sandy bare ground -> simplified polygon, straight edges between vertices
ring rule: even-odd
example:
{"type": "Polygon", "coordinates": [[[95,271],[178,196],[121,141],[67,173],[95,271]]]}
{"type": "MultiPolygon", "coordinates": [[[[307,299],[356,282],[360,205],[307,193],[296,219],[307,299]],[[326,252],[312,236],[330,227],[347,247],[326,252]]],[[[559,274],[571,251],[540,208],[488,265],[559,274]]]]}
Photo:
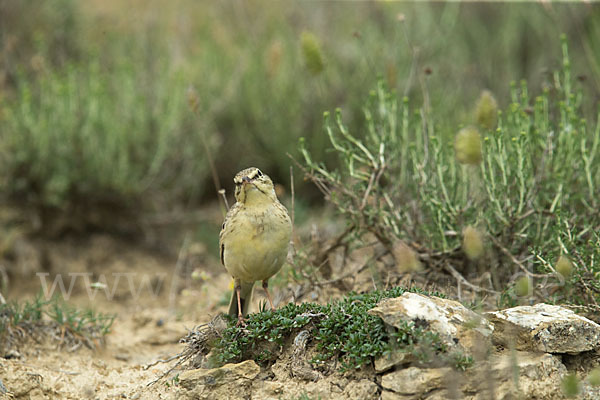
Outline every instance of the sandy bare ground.
{"type": "MultiPolygon", "coordinates": [[[[92,350],[83,346],[73,349],[55,340],[48,340],[38,343],[32,341],[18,348],[17,352],[0,358],[0,379],[8,391],[0,398],[31,399],[106,399],[122,398],[135,399],[177,398],[178,387],[171,384],[178,371],[149,386],[175,363],[156,362],[175,356],[185,348],[178,341],[196,326],[208,322],[216,315],[226,310],[231,290],[231,280],[217,258],[201,243],[188,240],[182,250],[175,249],[168,253],[157,251],[153,246],[143,246],[105,235],[96,235],[85,239],[15,243],[15,259],[11,267],[9,290],[5,293],[8,300],[32,298],[39,292],[47,296],[57,295],[71,305],[117,315],[104,345],[92,350]]],[[[329,260],[335,267],[334,275],[342,278],[331,280],[332,285],[299,285],[290,280],[288,265],[270,281],[276,304],[298,301],[326,302],[339,297],[350,290],[365,291],[374,289],[369,271],[361,267],[371,257],[372,249],[357,251],[357,256],[344,262],[329,260]],[[358,280],[356,271],[362,271],[358,280]]],[[[410,286],[413,281],[399,281],[397,275],[385,279],[386,285],[410,286]]],[[[261,290],[255,290],[254,309],[264,298],[261,290]]],[[[436,291],[425,282],[421,286],[436,291]]]]}
{"type": "Polygon", "coordinates": [[[150,383],[169,369],[169,364],[154,362],[173,356],[184,348],[178,341],[190,329],[225,309],[226,293],[229,289],[230,278],[197,248],[189,260],[180,260],[180,266],[176,268],[178,257],[158,254],[151,249],[125,244],[106,236],[98,236],[84,241],[59,243],[28,244],[29,258],[18,265],[19,271],[11,277],[7,300],[31,298],[39,291],[61,295],[69,304],[117,315],[105,345],[95,349],[85,348],[70,349],[55,340],[48,340],[41,343],[29,341],[5,358],[0,358],[0,379],[7,391],[0,398],[31,399],[72,399],[157,398],[173,396],[172,387],[166,378],[149,387],[150,383]],[[190,280],[190,269],[195,270],[199,278],[190,280]],[[56,277],[62,277],[64,290],[58,282],[56,277]],[[176,269],[178,278],[173,282],[176,269]]]}

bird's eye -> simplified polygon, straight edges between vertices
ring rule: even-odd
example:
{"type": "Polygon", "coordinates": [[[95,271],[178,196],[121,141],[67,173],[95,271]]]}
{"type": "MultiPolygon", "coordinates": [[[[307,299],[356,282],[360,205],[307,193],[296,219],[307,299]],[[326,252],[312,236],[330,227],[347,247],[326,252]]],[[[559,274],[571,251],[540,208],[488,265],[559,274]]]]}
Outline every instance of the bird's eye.
{"type": "Polygon", "coordinates": [[[257,177],[262,177],[263,175],[263,173],[259,170],[257,170],[257,177]]]}

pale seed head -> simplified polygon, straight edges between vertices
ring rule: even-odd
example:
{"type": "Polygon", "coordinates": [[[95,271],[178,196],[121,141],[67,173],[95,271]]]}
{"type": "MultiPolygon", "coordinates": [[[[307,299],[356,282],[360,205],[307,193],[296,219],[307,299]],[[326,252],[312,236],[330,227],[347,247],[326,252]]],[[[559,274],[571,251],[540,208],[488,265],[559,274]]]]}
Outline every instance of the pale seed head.
{"type": "Polygon", "coordinates": [[[515,293],[517,296],[522,297],[528,296],[530,293],[530,286],[531,288],[530,279],[526,276],[522,276],[522,277],[518,279],[515,283],[515,288],[514,286],[515,293]]]}
{"type": "Polygon", "coordinates": [[[486,129],[491,130],[495,128],[497,120],[498,106],[496,101],[492,93],[487,90],[483,90],[477,102],[475,112],[478,125],[486,129]]]}
{"type": "Polygon", "coordinates": [[[275,40],[268,48],[265,55],[265,62],[267,70],[268,75],[271,77],[275,76],[279,70],[283,53],[283,47],[281,41],[275,40]]]}
{"type": "Polygon", "coordinates": [[[588,377],[588,381],[590,385],[596,387],[600,386],[600,367],[596,367],[589,372],[588,377]]]}
{"type": "Polygon", "coordinates": [[[472,127],[467,127],[460,130],[456,136],[455,141],[455,146],[456,158],[460,163],[465,164],[475,165],[480,163],[482,159],[482,151],[480,134],[476,128],[472,127]]]}
{"type": "Polygon", "coordinates": [[[421,264],[418,258],[416,253],[408,246],[402,241],[398,240],[393,244],[392,254],[396,263],[398,269],[400,273],[409,272],[413,272],[421,270],[421,264]]]}
{"type": "Polygon", "coordinates": [[[564,395],[568,398],[573,398],[577,397],[580,391],[580,383],[578,378],[575,373],[571,373],[565,376],[564,376],[561,383],[561,387],[564,395]]]}
{"type": "Polygon", "coordinates": [[[462,248],[469,260],[473,261],[478,259],[482,257],[484,253],[484,245],[482,235],[474,226],[468,225],[463,231],[463,237],[462,248]]]}
{"type": "Polygon", "coordinates": [[[568,258],[567,256],[561,255],[556,263],[555,268],[558,273],[564,278],[568,278],[571,274],[573,270],[573,266],[571,262],[568,258]]]}
{"type": "Polygon", "coordinates": [[[301,35],[301,47],[306,67],[307,67],[308,71],[314,75],[320,74],[324,69],[324,63],[320,44],[318,39],[313,33],[305,31],[301,35]]]}

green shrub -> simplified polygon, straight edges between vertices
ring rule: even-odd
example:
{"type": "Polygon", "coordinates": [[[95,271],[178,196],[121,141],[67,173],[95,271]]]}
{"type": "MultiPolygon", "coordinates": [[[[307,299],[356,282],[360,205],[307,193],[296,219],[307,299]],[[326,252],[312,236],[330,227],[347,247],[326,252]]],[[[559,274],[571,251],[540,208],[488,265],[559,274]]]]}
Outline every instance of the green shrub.
{"type": "MultiPolygon", "coordinates": [[[[438,120],[451,127],[470,113],[472,98],[488,87],[501,105],[510,97],[500,90],[510,76],[525,76],[536,88],[549,78],[538,71],[547,65],[553,42],[546,39],[575,25],[586,26],[579,39],[584,46],[573,55],[590,82],[597,82],[598,26],[597,9],[590,11],[585,6],[553,5],[552,10],[533,4],[496,5],[418,4],[381,2],[268,4],[255,0],[233,7],[228,1],[205,4],[189,0],[176,5],[165,2],[131,12],[127,4],[61,1],[0,1],[0,40],[3,48],[0,70],[0,141],[1,159],[0,183],[19,203],[45,209],[43,220],[57,213],[75,219],[86,219],[98,209],[144,209],[138,205],[150,201],[163,210],[188,206],[198,199],[215,198],[211,185],[205,185],[208,176],[199,131],[203,132],[214,155],[221,181],[230,183],[234,173],[251,164],[266,169],[276,182],[287,183],[290,163],[287,153],[297,154],[296,139],[305,137],[314,158],[336,167],[336,154],[326,151],[328,137],[322,133],[320,112],[338,105],[346,110],[346,126],[360,138],[362,95],[383,75],[389,86],[410,96],[412,105],[426,101],[438,120]],[[192,85],[198,90],[198,116],[193,119],[184,101],[187,85],[192,85]],[[79,140],[62,146],[42,144],[47,138],[79,140]],[[16,145],[22,146],[18,160],[11,153],[16,145]],[[337,24],[323,23],[335,17],[337,24]],[[78,158],[88,159],[82,167],[78,158]]],[[[482,124],[494,124],[493,102],[485,101],[481,107],[482,124]]],[[[297,195],[311,198],[311,192],[298,184],[297,195]]],[[[91,219],[112,226],[109,218],[98,216],[91,219]]],[[[594,90],[594,85],[584,84],[583,90],[594,90]]]]}
{"type": "MultiPolygon", "coordinates": [[[[325,127],[333,152],[339,156],[341,167],[333,170],[314,158],[302,140],[300,146],[307,174],[345,218],[358,238],[371,233],[393,254],[393,245],[397,239],[416,242],[428,254],[426,259],[457,262],[457,256],[462,259],[463,272],[469,263],[461,248],[461,232],[470,225],[479,227],[483,239],[491,244],[485,256],[498,290],[506,288],[501,282],[517,273],[548,272],[539,262],[531,262],[535,254],[552,255],[552,261],[558,250],[569,253],[560,240],[567,227],[577,227],[576,243],[591,240],[600,223],[597,194],[600,183],[600,175],[593,172],[599,169],[598,145],[600,141],[600,123],[590,124],[581,115],[582,94],[571,87],[571,71],[566,42],[563,38],[563,69],[554,74],[554,85],[532,99],[524,82],[511,88],[511,102],[505,110],[498,112],[497,129],[481,131],[481,144],[478,132],[475,146],[467,145],[454,148],[448,137],[450,127],[435,125],[435,116],[422,109],[412,110],[407,98],[401,100],[381,82],[371,94],[364,110],[366,125],[360,132],[351,132],[342,120],[341,111],[336,110],[333,128],[329,113],[325,113],[325,127]],[[477,150],[475,158],[471,150],[459,155],[465,148],[477,150]]],[[[594,257],[579,262],[577,268],[592,268],[594,257]]],[[[461,140],[471,138],[461,130],[461,140]]]]}
{"type": "Polygon", "coordinates": [[[124,59],[107,70],[97,59],[83,64],[74,64],[62,71],[48,71],[33,82],[23,76],[18,82],[14,100],[0,105],[3,109],[2,165],[3,170],[2,191],[9,199],[22,206],[28,206],[39,211],[43,220],[57,214],[103,227],[114,223],[114,218],[104,219],[109,214],[135,213],[153,206],[184,201],[201,192],[207,168],[199,151],[202,147],[197,131],[193,131],[184,93],[186,85],[178,71],[171,71],[159,78],[139,71],[135,64],[124,59]],[[149,91],[146,82],[152,79],[156,80],[149,91]]]}

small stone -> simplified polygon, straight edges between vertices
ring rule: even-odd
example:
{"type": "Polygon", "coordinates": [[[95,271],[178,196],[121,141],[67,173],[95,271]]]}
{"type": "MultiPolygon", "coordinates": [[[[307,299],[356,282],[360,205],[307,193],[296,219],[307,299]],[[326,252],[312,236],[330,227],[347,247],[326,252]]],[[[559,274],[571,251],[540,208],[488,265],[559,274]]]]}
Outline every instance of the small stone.
{"type": "Polygon", "coordinates": [[[423,369],[414,367],[407,368],[391,372],[383,376],[381,384],[384,389],[390,390],[396,393],[404,395],[418,395],[430,392],[440,388],[444,385],[444,377],[448,374],[452,372],[452,368],[441,368],[423,369]]]}
{"type": "Polygon", "coordinates": [[[115,359],[122,361],[129,361],[131,358],[132,357],[128,354],[122,353],[118,353],[115,355],[115,359]]]}
{"type": "Polygon", "coordinates": [[[252,395],[253,400],[259,400],[281,399],[285,391],[286,387],[283,383],[279,382],[269,381],[260,381],[253,386],[252,395]]]}
{"type": "Polygon", "coordinates": [[[414,399],[414,396],[410,395],[402,395],[391,391],[385,390],[383,390],[381,394],[381,400],[410,400],[414,399]]]}
{"type": "Polygon", "coordinates": [[[545,376],[556,371],[560,375],[567,371],[565,366],[560,362],[560,357],[541,353],[532,353],[517,351],[513,352],[505,351],[506,352],[490,357],[492,364],[492,369],[500,376],[505,375],[507,379],[512,379],[516,367],[522,376],[526,376],[532,379],[543,380],[545,376]]]}
{"type": "Polygon", "coordinates": [[[486,399],[490,398],[505,399],[521,398],[524,393],[528,399],[556,399],[555,394],[560,392],[560,383],[562,378],[567,372],[566,367],[562,364],[559,356],[543,353],[534,353],[506,350],[498,354],[491,355],[488,361],[479,363],[474,369],[467,370],[466,378],[460,385],[460,390],[464,393],[478,393],[477,399],[486,399]]]}
{"type": "Polygon", "coordinates": [[[366,379],[362,379],[358,381],[351,381],[346,387],[343,393],[347,396],[348,399],[368,399],[377,398],[378,387],[373,381],[366,379]]]}
{"type": "Polygon", "coordinates": [[[144,339],[144,343],[155,346],[159,345],[174,344],[179,343],[179,340],[186,334],[183,330],[166,327],[159,332],[154,332],[148,333],[146,339],[144,339]]]}
{"type": "Polygon", "coordinates": [[[396,351],[391,353],[392,354],[382,356],[376,359],[374,363],[375,369],[377,373],[381,373],[386,371],[398,365],[407,364],[414,361],[414,357],[412,353],[396,351]]]}
{"type": "Polygon", "coordinates": [[[16,350],[12,349],[8,351],[7,351],[3,358],[8,359],[21,359],[22,357],[22,355],[16,350]]]}
{"type": "Polygon", "coordinates": [[[241,363],[235,364],[227,364],[219,368],[209,369],[195,369],[182,372],[179,376],[179,382],[181,386],[187,389],[194,389],[197,385],[212,386],[218,386],[240,380],[251,380],[255,378],[260,371],[260,367],[252,360],[248,360],[241,363]]]}

